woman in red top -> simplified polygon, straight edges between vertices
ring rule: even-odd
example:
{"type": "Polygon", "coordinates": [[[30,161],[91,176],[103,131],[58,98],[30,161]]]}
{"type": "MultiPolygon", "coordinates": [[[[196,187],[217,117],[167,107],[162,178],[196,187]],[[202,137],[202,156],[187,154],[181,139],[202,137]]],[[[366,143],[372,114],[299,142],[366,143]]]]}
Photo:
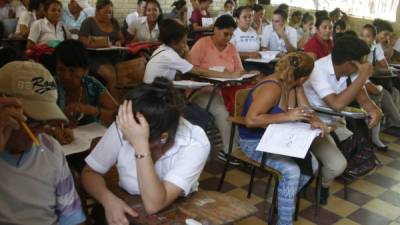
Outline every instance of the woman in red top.
{"type": "Polygon", "coordinates": [[[326,56],[330,54],[332,50],[333,46],[332,35],[332,23],[329,17],[319,17],[321,18],[317,18],[316,23],[317,32],[304,46],[304,52],[305,52],[311,56],[315,60],[326,56]]]}
{"type": "Polygon", "coordinates": [[[212,4],[212,0],[199,0],[199,7],[195,9],[192,13],[190,20],[191,23],[193,27],[193,31],[195,32],[195,36],[194,37],[196,41],[202,37],[202,32],[208,31],[212,31],[213,25],[205,26],[203,26],[202,22],[202,18],[210,17],[208,10],[209,6],[212,4]]]}

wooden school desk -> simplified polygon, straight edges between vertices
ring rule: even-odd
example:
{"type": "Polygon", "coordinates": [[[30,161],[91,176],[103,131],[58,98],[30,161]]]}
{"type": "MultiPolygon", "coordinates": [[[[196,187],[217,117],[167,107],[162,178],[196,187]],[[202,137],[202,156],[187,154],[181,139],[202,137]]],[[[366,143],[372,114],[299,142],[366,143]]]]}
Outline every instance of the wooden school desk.
{"type": "Polygon", "coordinates": [[[235,222],[255,214],[257,212],[257,208],[250,203],[218,192],[210,191],[199,191],[186,198],[180,198],[174,203],[166,209],[154,215],[149,215],[145,212],[143,204],[140,196],[134,196],[129,194],[118,186],[118,175],[116,169],[114,168],[106,175],[106,182],[111,191],[139,213],[139,217],[135,218],[129,218],[131,224],[140,225],[157,225],[161,224],[166,225],[186,225],[186,219],[194,219],[204,225],[217,225],[232,224],[235,222]]]}

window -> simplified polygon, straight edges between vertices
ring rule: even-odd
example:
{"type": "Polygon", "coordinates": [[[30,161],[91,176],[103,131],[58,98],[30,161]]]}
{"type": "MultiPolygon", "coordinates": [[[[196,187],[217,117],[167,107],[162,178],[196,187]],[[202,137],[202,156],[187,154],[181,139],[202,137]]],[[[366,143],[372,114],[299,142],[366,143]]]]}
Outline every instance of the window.
{"type": "Polygon", "coordinates": [[[305,9],[322,10],[332,11],[334,9],[338,7],[347,14],[351,16],[362,18],[371,19],[379,18],[391,21],[396,21],[396,15],[398,7],[399,0],[272,0],[271,3],[274,4],[278,4],[285,3],[291,6],[303,8],[305,9]]]}

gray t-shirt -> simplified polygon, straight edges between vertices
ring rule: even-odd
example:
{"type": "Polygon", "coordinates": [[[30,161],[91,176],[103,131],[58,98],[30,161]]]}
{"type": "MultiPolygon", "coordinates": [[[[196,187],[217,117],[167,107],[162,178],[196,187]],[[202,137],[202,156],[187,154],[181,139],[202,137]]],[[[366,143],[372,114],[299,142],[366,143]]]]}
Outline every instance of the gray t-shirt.
{"type": "Polygon", "coordinates": [[[113,18],[111,22],[113,26],[113,30],[110,32],[106,32],[100,29],[100,28],[96,23],[95,19],[92,17],[88,18],[82,22],[81,27],[79,32],[79,36],[87,37],[92,36],[107,36],[109,37],[111,42],[114,43],[119,40],[119,36],[120,28],[118,22],[113,18]]]}
{"type": "Polygon", "coordinates": [[[53,138],[43,134],[38,136],[42,147],[34,147],[24,154],[22,159],[23,163],[18,165],[13,165],[13,156],[4,152],[0,152],[0,224],[5,225],[65,225],[69,225],[82,223],[85,219],[80,200],[78,195],[74,186],[74,181],[63,153],[60,144],[53,138]]]}

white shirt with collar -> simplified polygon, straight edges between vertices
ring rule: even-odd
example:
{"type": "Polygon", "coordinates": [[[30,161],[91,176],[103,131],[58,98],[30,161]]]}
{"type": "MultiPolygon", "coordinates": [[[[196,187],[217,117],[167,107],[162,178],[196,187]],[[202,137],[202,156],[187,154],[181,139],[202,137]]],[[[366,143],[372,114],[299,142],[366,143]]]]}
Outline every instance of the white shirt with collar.
{"type": "Polygon", "coordinates": [[[28,26],[26,27],[30,28],[32,23],[37,20],[35,10],[31,12],[29,11],[24,11],[21,16],[20,16],[18,20],[16,29],[16,33],[20,33],[20,26],[23,25],[28,26]]]}
{"type": "Polygon", "coordinates": [[[95,15],[95,13],[96,9],[94,7],[90,6],[85,8],[81,11],[86,14],[86,18],[90,17],[94,17],[95,15]]]}
{"type": "Polygon", "coordinates": [[[135,38],[139,41],[149,41],[154,42],[158,41],[159,32],[159,28],[157,23],[156,25],[152,31],[150,32],[149,26],[147,21],[147,17],[139,17],[138,19],[133,21],[133,23],[129,24],[128,23],[128,28],[127,30],[130,34],[135,36],[135,38]]]}
{"type": "Polygon", "coordinates": [[[146,66],[144,78],[144,83],[152,83],[156,77],[165,77],[170,80],[174,80],[177,70],[183,74],[184,74],[193,69],[193,65],[186,60],[179,56],[177,52],[173,49],[167,45],[163,44],[157,50],[153,52],[152,56],[146,66]]]}
{"type": "MultiPolygon", "coordinates": [[[[286,48],[284,40],[279,37],[277,33],[273,30],[273,28],[272,24],[271,24],[264,27],[261,37],[261,46],[267,48],[272,51],[276,51],[287,52],[287,48],[286,48]]],[[[294,48],[297,48],[297,32],[294,28],[287,25],[285,25],[285,32],[287,36],[289,41],[294,48]]]]}
{"type": "Polygon", "coordinates": [[[384,51],[381,44],[377,43],[379,44],[374,44],[371,46],[371,50],[368,56],[368,62],[372,64],[374,63],[374,53],[375,55],[375,62],[377,62],[385,59],[384,51]]]}
{"type": "Polygon", "coordinates": [[[35,43],[36,44],[45,44],[49,41],[56,40],[63,41],[63,40],[71,38],[71,34],[63,23],[62,21],[58,22],[56,26],[50,23],[50,22],[47,18],[43,18],[43,19],[36,20],[36,21],[32,23],[29,34],[28,39],[35,43]]]}
{"type": "MultiPolygon", "coordinates": [[[[303,84],[304,90],[309,102],[313,106],[318,106],[329,107],[323,99],[327,96],[331,94],[338,94],[347,88],[347,76],[341,76],[338,81],[334,69],[331,55],[329,55],[316,61],[315,60],[314,68],[310,76],[307,81],[303,84]]],[[[324,117],[320,118],[327,122],[332,122],[335,120],[331,117],[324,117]]],[[[357,78],[357,74],[351,75],[351,79],[354,80],[357,78]]]]}
{"type": "Polygon", "coordinates": [[[236,48],[238,52],[253,52],[260,51],[260,40],[259,36],[255,30],[251,27],[246,31],[242,31],[239,27],[237,27],[234,32],[232,37],[230,41],[236,48]]]}
{"type": "MultiPolygon", "coordinates": [[[[155,162],[155,170],[161,181],[167,181],[177,186],[183,190],[185,196],[198,189],[198,179],[206,163],[210,149],[210,144],[205,133],[200,127],[193,125],[186,120],[182,118],[179,123],[178,129],[175,138],[175,143],[159,160],[155,162]]],[[[122,139],[122,134],[114,123],[109,128],[98,144],[85,160],[88,165],[98,173],[104,174],[112,167],[116,164],[119,176],[119,185],[130,194],[140,194],[136,164],[136,160],[141,160],[134,157],[135,150],[126,140],[122,139]]]]}
{"type": "Polygon", "coordinates": [[[137,11],[135,11],[131,13],[126,16],[125,21],[127,25],[131,24],[132,23],[139,18],[139,15],[137,11]]]}

